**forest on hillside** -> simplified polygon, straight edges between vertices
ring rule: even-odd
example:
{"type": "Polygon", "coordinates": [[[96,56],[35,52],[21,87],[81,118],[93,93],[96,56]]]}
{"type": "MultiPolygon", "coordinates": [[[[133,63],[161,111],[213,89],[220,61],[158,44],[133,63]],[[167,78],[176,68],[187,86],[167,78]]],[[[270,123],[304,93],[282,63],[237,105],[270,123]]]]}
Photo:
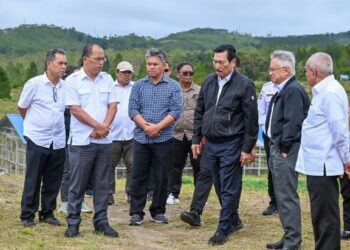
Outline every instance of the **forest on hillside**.
{"type": "Polygon", "coordinates": [[[131,34],[124,36],[94,37],[75,30],[75,28],[64,28],[51,25],[22,25],[16,28],[0,30],[0,99],[9,96],[10,89],[22,86],[28,79],[43,72],[45,54],[48,49],[57,47],[66,50],[69,64],[80,65],[80,57],[82,48],[86,43],[95,42],[105,48],[107,59],[104,70],[111,73],[114,77],[116,64],[122,60],[126,60],[133,64],[135,71],[134,79],[138,79],[146,75],[146,68],[144,56],[147,49],[153,47],[162,48],[166,53],[173,72],[171,76],[175,77],[175,67],[182,62],[191,62],[195,68],[194,82],[200,84],[208,73],[213,72],[212,59],[212,50],[221,43],[230,43],[234,45],[241,60],[242,73],[254,81],[268,81],[267,69],[269,64],[269,56],[274,49],[286,49],[294,52],[297,60],[297,77],[303,81],[304,77],[303,71],[306,59],[313,53],[317,51],[323,51],[328,53],[333,57],[334,63],[335,75],[344,74],[350,74],[350,31],[336,34],[328,34],[276,37],[256,37],[246,34],[219,29],[195,29],[177,33],[158,39],[131,34]]]}

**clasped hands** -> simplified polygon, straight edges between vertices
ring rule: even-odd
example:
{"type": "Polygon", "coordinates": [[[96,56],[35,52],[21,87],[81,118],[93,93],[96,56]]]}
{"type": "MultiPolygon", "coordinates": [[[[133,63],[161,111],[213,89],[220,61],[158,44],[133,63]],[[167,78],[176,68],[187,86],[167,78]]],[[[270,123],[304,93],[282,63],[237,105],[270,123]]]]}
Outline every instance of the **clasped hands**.
{"type": "Polygon", "coordinates": [[[102,124],[101,124],[91,132],[90,137],[94,138],[95,139],[102,139],[107,137],[110,131],[110,127],[106,124],[104,123],[102,124]]]}
{"type": "Polygon", "coordinates": [[[146,122],[145,125],[144,130],[145,134],[151,138],[155,138],[160,136],[161,130],[158,124],[157,124],[146,122]]]}

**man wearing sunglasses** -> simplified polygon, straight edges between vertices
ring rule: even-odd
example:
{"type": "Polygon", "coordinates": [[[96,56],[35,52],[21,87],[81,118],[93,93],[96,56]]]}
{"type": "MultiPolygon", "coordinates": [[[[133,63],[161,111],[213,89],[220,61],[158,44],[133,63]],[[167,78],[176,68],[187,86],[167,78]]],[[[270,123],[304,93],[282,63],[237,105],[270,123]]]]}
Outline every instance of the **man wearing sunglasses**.
{"type": "Polygon", "coordinates": [[[60,49],[52,49],[46,54],[45,70],[44,74],[33,78],[29,80],[25,84],[18,103],[18,109],[24,120],[24,135],[27,141],[26,154],[26,171],[21,204],[21,213],[20,217],[24,227],[31,227],[35,226],[34,218],[39,206],[39,196],[41,199],[41,211],[39,211],[39,221],[58,226],[62,224],[55,218],[53,212],[56,207],[56,199],[60,187],[65,159],[65,136],[64,113],[65,108],[64,95],[64,81],[61,79],[65,73],[67,61],[66,56],[64,51],[60,49]]]}
{"type": "Polygon", "coordinates": [[[194,70],[192,64],[186,62],[178,65],[177,68],[177,73],[183,96],[183,111],[180,117],[176,122],[174,127],[175,133],[173,143],[172,156],[173,158],[170,172],[168,189],[169,195],[168,194],[167,204],[171,205],[180,202],[179,197],[182,181],[182,172],[185,166],[188,154],[190,154],[190,159],[193,170],[194,184],[196,184],[196,182],[200,167],[199,163],[200,159],[194,159],[191,148],[192,142],[194,113],[200,89],[200,87],[193,83],[194,70]]]}

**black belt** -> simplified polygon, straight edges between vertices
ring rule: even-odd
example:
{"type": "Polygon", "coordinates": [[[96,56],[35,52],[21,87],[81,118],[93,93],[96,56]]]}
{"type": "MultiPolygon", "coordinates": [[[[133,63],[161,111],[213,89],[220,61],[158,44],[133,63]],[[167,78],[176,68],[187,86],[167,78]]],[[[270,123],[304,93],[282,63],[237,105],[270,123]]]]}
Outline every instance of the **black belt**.
{"type": "Polygon", "coordinates": [[[206,136],[206,140],[207,138],[210,142],[215,143],[221,143],[232,140],[240,136],[243,136],[240,134],[238,135],[236,135],[224,137],[210,137],[206,136]]]}

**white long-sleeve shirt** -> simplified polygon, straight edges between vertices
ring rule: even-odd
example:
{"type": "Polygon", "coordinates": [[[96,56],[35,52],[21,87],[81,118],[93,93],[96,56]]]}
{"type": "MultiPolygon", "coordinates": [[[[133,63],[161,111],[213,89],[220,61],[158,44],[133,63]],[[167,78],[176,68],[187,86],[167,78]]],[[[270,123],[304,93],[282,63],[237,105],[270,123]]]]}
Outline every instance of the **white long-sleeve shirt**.
{"type": "Polygon", "coordinates": [[[327,176],[332,176],[341,175],[345,172],[343,164],[350,161],[349,146],[348,106],[348,99],[345,90],[335,78],[331,75],[316,84],[312,89],[313,97],[307,118],[304,120],[302,128],[301,144],[296,165],[296,171],[307,175],[316,176],[324,176],[324,167],[327,176]]]}

